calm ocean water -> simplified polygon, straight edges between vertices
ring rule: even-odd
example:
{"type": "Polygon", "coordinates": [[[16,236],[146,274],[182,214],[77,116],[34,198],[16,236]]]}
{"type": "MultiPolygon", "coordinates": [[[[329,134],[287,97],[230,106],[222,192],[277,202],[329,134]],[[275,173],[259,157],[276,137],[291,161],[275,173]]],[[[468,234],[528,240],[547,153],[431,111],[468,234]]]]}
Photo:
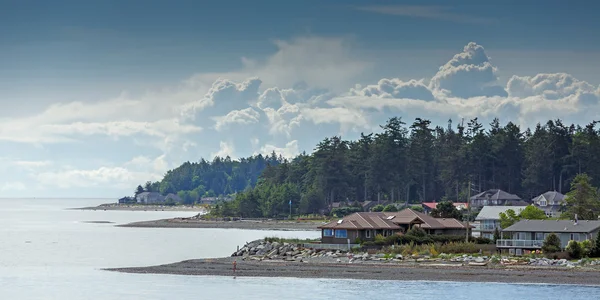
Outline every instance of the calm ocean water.
{"type": "Polygon", "coordinates": [[[196,213],[165,212],[79,211],[64,208],[87,206],[108,202],[102,199],[58,200],[52,199],[18,200],[0,199],[0,299],[263,299],[383,299],[477,299],[485,295],[485,299],[600,299],[600,288],[577,286],[539,285],[518,285],[487,283],[386,281],[276,278],[234,278],[226,277],[125,274],[98,270],[107,267],[143,266],[175,262],[195,258],[218,257],[227,255],[244,242],[267,236],[296,237],[317,237],[317,232],[285,232],[215,229],[184,229],[118,228],[110,224],[85,223],[88,221],[110,221],[119,224],[136,221],[192,215],[196,213]]]}

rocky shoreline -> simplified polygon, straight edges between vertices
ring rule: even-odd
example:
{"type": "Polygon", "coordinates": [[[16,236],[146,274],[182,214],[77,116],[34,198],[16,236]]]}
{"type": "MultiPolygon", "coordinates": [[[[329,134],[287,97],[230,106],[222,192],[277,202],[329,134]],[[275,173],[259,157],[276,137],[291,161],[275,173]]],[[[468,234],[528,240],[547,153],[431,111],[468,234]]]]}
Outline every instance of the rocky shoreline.
{"type": "Polygon", "coordinates": [[[133,273],[226,276],[321,278],[392,280],[464,281],[481,282],[532,283],[600,285],[600,264],[596,262],[567,262],[543,259],[521,260],[495,256],[441,255],[436,258],[382,254],[351,253],[341,250],[317,250],[304,248],[299,244],[259,241],[253,241],[234,252],[231,257],[210,259],[189,260],[172,264],[138,268],[119,268],[106,270],[133,273]],[[232,267],[235,260],[236,268],[235,274],[232,267]]]}

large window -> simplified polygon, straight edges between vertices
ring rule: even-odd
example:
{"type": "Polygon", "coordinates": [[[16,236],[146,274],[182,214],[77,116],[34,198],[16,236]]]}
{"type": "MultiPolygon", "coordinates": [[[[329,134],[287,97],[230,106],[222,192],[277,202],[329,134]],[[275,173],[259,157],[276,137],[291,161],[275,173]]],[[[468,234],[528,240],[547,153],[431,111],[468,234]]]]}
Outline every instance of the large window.
{"type": "Polygon", "coordinates": [[[544,233],[536,233],[535,236],[535,240],[544,240],[544,233]]]}
{"type": "Polygon", "coordinates": [[[571,236],[571,240],[576,241],[580,241],[580,237],[579,233],[572,233],[571,236]]]}
{"type": "Polygon", "coordinates": [[[335,237],[338,238],[347,238],[347,230],[345,229],[337,229],[339,230],[335,230],[335,237]]]}
{"type": "Polygon", "coordinates": [[[333,235],[333,230],[331,229],[323,229],[323,236],[328,237],[334,236],[333,235]]]}

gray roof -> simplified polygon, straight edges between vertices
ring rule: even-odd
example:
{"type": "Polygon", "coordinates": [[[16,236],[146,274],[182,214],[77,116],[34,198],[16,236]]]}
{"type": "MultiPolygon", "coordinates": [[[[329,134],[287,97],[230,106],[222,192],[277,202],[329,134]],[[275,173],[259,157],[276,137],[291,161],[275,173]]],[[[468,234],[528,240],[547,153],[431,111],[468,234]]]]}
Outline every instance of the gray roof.
{"type": "Polygon", "coordinates": [[[526,208],[528,206],[484,206],[479,213],[476,218],[476,220],[498,220],[500,219],[499,215],[500,213],[504,213],[508,210],[510,209],[514,210],[517,214],[522,210],[526,208]]]}
{"type": "Polygon", "coordinates": [[[499,189],[491,189],[489,190],[488,190],[471,197],[471,200],[476,200],[480,199],[485,200],[521,200],[521,198],[516,195],[512,194],[509,193],[499,189]]]}
{"type": "Polygon", "coordinates": [[[564,203],[565,201],[566,196],[556,191],[549,191],[532,199],[532,203],[539,204],[539,201],[545,198],[547,202],[547,205],[560,205],[564,203]]]}
{"type": "Polygon", "coordinates": [[[573,220],[522,220],[503,230],[509,232],[536,232],[559,233],[563,232],[568,233],[590,233],[600,228],[600,221],[594,220],[580,220],[576,225],[573,220]]]}

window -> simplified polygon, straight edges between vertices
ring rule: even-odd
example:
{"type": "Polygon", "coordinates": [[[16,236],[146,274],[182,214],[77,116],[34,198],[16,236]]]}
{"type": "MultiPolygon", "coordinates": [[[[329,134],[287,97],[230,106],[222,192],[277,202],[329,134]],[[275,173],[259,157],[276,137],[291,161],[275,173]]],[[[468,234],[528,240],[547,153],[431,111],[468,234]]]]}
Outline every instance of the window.
{"type": "Polygon", "coordinates": [[[333,230],[331,229],[323,229],[323,236],[325,237],[329,237],[333,236],[333,230]]]}
{"type": "Polygon", "coordinates": [[[339,230],[335,230],[335,237],[338,238],[347,238],[347,230],[345,229],[337,229],[339,230]]]}
{"type": "Polygon", "coordinates": [[[580,237],[579,233],[573,233],[572,232],[571,237],[570,239],[576,241],[580,241],[580,237]]]}
{"type": "Polygon", "coordinates": [[[547,206],[547,202],[544,198],[544,200],[540,200],[539,202],[539,206],[540,206],[544,207],[547,206]]]}
{"type": "Polygon", "coordinates": [[[536,233],[535,236],[535,240],[544,240],[544,233],[536,233]]]}
{"type": "Polygon", "coordinates": [[[371,230],[366,230],[365,233],[365,237],[367,238],[371,238],[371,230]]]}

